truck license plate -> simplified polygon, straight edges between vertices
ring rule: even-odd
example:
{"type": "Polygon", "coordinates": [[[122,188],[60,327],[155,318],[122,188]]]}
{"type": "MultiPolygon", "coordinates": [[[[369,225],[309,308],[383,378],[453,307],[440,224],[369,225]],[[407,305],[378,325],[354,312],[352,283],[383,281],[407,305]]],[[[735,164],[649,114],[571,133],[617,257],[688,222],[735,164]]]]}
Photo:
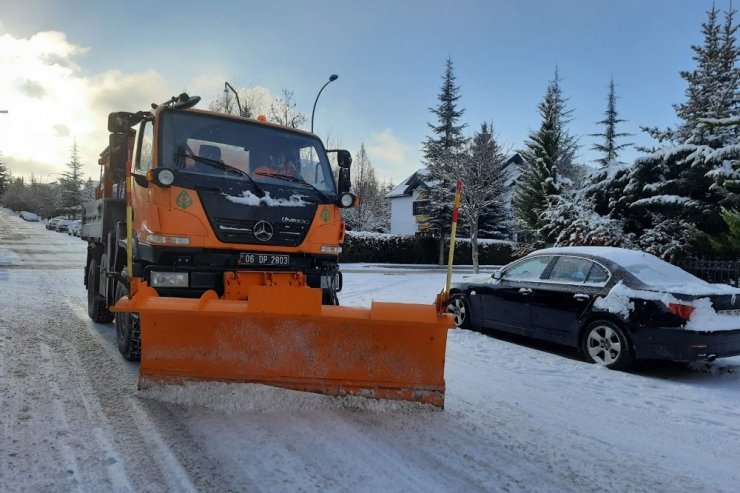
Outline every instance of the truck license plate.
{"type": "Polygon", "coordinates": [[[240,253],[239,263],[247,265],[274,266],[289,266],[290,262],[290,258],[289,255],[281,254],[251,253],[243,253],[240,253]]]}

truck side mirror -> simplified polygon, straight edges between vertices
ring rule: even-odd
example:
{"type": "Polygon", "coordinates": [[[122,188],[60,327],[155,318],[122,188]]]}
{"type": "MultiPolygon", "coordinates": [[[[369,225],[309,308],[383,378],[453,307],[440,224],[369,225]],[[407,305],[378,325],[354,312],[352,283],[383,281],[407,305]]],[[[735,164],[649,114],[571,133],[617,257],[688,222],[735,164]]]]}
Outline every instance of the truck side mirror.
{"type": "Polygon", "coordinates": [[[339,169],[338,182],[338,191],[340,195],[349,192],[351,187],[350,170],[347,168],[343,167],[339,169]]]}
{"type": "Polygon", "coordinates": [[[139,123],[147,114],[140,112],[136,113],[124,112],[115,112],[109,114],[108,121],[108,130],[112,133],[124,133],[130,130],[135,125],[139,123]]]}
{"type": "Polygon", "coordinates": [[[120,182],[124,180],[126,173],[126,166],[128,159],[128,133],[112,133],[109,137],[109,167],[112,179],[114,183],[120,182]]]}
{"type": "Polygon", "coordinates": [[[350,152],[346,150],[338,149],[327,149],[326,152],[329,153],[337,153],[337,163],[339,167],[343,169],[351,167],[352,161],[352,157],[350,152]]]}
{"type": "MultiPolygon", "coordinates": [[[[337,150],[337,162],[339,167],[343,169],[349,169],[352,163],[352,157],[350,152],[346,150],[337,150]]],[[[341,177],[341,172],[340,175],[341,177]]]]}

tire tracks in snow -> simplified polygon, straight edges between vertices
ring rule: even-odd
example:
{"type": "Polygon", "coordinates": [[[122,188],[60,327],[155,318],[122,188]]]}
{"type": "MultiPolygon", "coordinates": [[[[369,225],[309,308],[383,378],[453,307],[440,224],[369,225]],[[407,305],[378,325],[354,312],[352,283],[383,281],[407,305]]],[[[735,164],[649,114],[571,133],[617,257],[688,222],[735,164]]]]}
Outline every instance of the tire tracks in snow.
{"type": "MultiPolygon", "coordinates": [[[[137,364],[124,361],[116,351],[113,325],[94,324],[87,317],[82,273],[85,245],[80,242],[76,262],[74,254],[61,256],[55,270],[18,265],[4,272],[0,282],[13,286],[16,291],[0,298],[0,391],[3,396],[0,406],[0,491],[237,491],[241,489],[233,480],[221,473],[219,465],[204,454],[200,443],[193,440],[186,428],[176,421],[166,405],[136,396],[137,364]]],[[[0,213],[0,224],[13,228],[14,224],[0,213]]],[[[12,233],[13,242],[28,235],[12,233]]]]}

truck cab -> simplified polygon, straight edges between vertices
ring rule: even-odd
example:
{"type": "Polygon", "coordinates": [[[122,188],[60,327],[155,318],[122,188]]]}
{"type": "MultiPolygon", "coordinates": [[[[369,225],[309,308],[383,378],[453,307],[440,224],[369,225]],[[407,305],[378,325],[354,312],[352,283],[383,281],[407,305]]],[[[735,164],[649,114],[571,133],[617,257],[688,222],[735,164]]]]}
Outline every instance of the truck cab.
{"type": "Polygon", "coordinates": [[[317,135],[263,121],[171,105],[160,105],[152,112],[114,113],[109,116],[110,144],[100,159],[104,174],[98,199],[87,204],[80,235],[89,242],[86,276],[90,312],[105,320],[111,317],[106,309],[129,290],[128,276],[141,280],[163,296],[194,298],[212,289],[222,298],[228,289],[227,277],[235,272],[300,273],[308,287],[321,288],[323,304],[337,304],[342,281],[337,262],[345,232],[339,209],[354,205],[355,197],[349,193],[350,154],[344,150],[327,151],[317,135]],[[335,180],[327,153],[336,152],[340,176],[335,180]],[[131,216],[127,221],[125,201],[129,201],[131,216]],[[124,180],[130,175],[128,198],[124,180]]]}

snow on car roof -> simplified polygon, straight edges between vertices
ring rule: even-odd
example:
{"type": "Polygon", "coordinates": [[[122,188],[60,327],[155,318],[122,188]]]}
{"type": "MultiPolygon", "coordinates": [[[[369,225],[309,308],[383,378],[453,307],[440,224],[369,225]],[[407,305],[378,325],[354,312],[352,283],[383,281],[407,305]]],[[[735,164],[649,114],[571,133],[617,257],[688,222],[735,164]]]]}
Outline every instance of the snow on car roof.
{"type": "Polygon", "coordinates": [[[539,250],[532,254],[579,254],[599,257],[607,260],[624,268],[644,284],[649,287],[671,292],[689,295],[718,294],[740,294],[740,289],[722,284],[710,284],[675,266],[653,255],[640,251],[614,247],[584,246],[580,247],[557,247],[539,250]]]}

